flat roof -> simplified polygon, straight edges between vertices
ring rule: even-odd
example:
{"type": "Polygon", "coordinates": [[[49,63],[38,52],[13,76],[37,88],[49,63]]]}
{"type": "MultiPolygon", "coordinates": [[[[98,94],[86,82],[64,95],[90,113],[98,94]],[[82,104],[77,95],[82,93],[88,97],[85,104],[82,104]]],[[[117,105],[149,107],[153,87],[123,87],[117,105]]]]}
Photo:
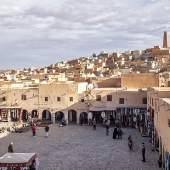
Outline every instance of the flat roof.
{"type": "Polygon", "coordinates": [[[104,90],[108,90],[119,91],[126,91],[126,92],[133,91],[138,92],[139,91],[140,93],[140,90],[145,91],[147,91],[147,88],[138,89],[128,88],[127,89],[127,90],[124,88],[114,88],[116,87],[112,88],[111,87],[107,88],[95,88],[91,90],[97,91],[101,90],[100,91],[104,90]]]}
{"type": "Polygon", "coordinates": [[[161,99],[170,104],[170,98],[163,98],[161,99]]]}
{"type": "Polygon", "coordinates": [[[170,91],[170,87],[152,87],[154,90],[159,91],[170,91]]]}

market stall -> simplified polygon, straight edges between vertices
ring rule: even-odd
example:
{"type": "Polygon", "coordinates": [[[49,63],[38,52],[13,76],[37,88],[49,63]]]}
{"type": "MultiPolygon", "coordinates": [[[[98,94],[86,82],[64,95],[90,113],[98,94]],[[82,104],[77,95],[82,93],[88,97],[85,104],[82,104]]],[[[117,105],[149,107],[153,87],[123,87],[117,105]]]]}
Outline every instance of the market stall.
{"type": "Polygon", "coordinates": [[[8,153],[10,152],[7,153],[0,157],[0,170],[6,169],[15,170],[15,169],[20,170],[24,168],[26,169],[29,168],[30,165],[34,160],[35,162],[36,156],[37,158],[36,153],[8,153]]]}

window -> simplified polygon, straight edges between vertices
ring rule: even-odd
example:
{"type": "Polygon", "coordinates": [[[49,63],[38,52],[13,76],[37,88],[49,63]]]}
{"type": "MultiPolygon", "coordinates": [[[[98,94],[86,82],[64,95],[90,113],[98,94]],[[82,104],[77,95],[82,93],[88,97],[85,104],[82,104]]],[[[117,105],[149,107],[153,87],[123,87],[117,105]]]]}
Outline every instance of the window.
{"type": "Polygon", "coordinates": [[[4,97],[3,96],[2,101],[7,101],[7,99],[8,98],[4,97]]]}
{"type": "Polygon", "coordinates": [[[155,100],[155,110],[157,110],[157,102],[155,100]]]}
{"type": "Polygon", "coordinates": [[[101,101],[101,95],[96,95],[96,101],[101,101]]]}
{"type": "Polygon", "coordinates": [[[21,95],[21,100],[26,100],[26,95],[21,95]]]}
{"type": "Polygon", "coordinates": [[[45,101],[48,101],[48,97],[45,97],[45,101]]]}
{"type": "Polygon", "coordinates": [[[143,104],[147,104],[147,98],[143,98],[143,104]]]}
{"type": "Polygon", "coordinates": [[[152,106],[154,106],[153,99],[152,97],[152,106]]]}
{"type": "Polygon", "coordinates": [[[124,98],[119,98],[119,104],[124,104],[124,98]]]}
{"type": "Polygon", "coordinates": [[[107,95],[107,101],[112,101],[112,95],[107,95]]]}
{"type": "Polygon", "coordinates": [[[73,97],[70,97],[70,101],[73,101],[73,97]]]}
{"type": "Polygon", "coordinates": [[[57,101],[61,101],[61,98],[59,97],[57,97],[57,101]]]}

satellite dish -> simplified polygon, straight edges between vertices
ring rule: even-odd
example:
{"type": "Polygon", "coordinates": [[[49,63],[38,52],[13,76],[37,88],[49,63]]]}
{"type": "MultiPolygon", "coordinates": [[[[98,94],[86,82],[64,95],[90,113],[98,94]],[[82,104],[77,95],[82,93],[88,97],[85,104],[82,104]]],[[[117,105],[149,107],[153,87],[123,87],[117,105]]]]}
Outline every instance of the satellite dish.
{"type": "Polygon", "coordinates": [[[120,87],[121,85],[120,81],[119,83],[118,81],[117,86],[120,87]]]}
{"type": "Polygon", "coordinates": [[[93,89],[93,84],[88,84],[88,89],[93,89]]]}
{"type": "Polygon", "coordinates": [[[98,88],[98,84],[96,82],[94,85],[94,88],[98,88]]]}
{"type": "Polygon", "coordinates": [[[100,77],[104,77],[102,73],[98,76],[100,77]]]}

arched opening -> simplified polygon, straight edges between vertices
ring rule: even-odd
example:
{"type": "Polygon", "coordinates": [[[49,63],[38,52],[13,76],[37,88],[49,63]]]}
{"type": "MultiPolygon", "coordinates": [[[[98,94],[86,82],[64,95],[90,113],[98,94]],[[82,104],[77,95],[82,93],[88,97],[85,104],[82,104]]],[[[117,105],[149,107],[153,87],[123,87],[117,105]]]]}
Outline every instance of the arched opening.
{"type": "Polygon", "coordinates": [[[68,110],[68,123],[77,123],[77,112],[74,110],[68,110]]]}
{"type": "Polygon", "coordinates": [[[38,111],[36,110],[32,110],[31,115],[32,118],[38,118],[38,111]]]}
{"type": "Polygon", "coordinates": [[[83,120],[83,124],[88,124],[88,114],[85,112],[81,112],[80,114],[80,118],[78,119],[82,118],[83,120]]]}
{"type": "Polygon", "coordinates": [[[48,110],[44,110],[42,113],[42,123],[51,123],[51,114],[48,110]]]}
{"type": "Polygon", "coordinates": [[[18,121],[19,117],[19,113],[18,109],[14,109],[16,108],[10,110],[11,120],[11,121],[15,121],[13,122],[18,121]]]}
{"type": "Polygon", "coordinates": [[[28,111],[24,109],[23,108],[22,115],[22,120],[23,122],[27,122],[28,118],[28,111]]]}
{"type": "Polygon", "coordinates": [[[59,111],[55,113],[55,121],[56,123],[61,122],[63,117],[64,117],[64,113],[59,111]]]}

